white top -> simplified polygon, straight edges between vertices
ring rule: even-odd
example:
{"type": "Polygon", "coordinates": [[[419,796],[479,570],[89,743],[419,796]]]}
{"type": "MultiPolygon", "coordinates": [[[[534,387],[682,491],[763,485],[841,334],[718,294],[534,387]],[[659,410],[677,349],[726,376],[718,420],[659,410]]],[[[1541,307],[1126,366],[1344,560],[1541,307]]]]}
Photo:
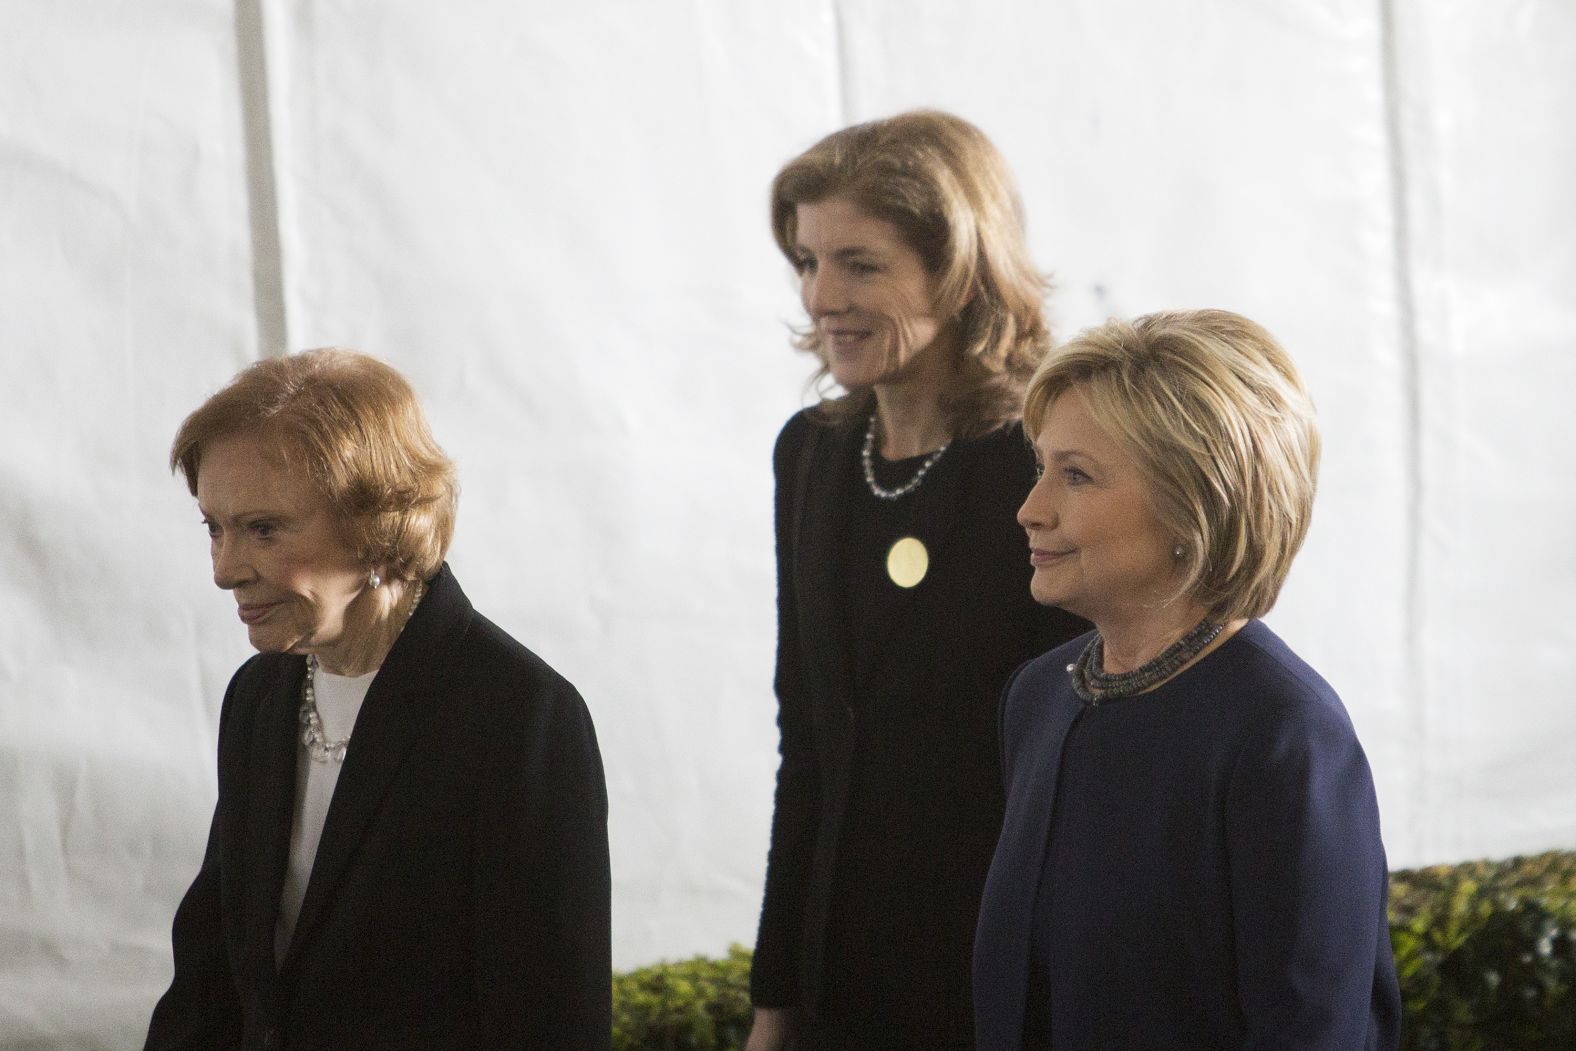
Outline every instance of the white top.
{"type": "MultiPolygon", "coordinates": [[[[313,761],[298,737],[296,771],[296,794],[287,868],[284,880],[275,935],[276,963],[282,960],[293,936],[329,807],[342,763],[313,761]]],[[[317,666],[313,682],[315,699],[325,738],[334,742],[350,736],[376,670],[360,676],[348,677],[332,674],[317,666]]]]}

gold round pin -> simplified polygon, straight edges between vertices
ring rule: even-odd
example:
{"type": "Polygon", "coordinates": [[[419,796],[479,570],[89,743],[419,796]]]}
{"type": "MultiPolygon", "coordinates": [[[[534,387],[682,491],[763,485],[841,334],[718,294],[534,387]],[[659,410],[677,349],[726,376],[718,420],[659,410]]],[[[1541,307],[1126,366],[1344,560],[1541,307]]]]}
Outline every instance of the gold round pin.
{"type": "Polygon", "coordinates": [[[886,566],[889,577],[898,587],[912,588],[923,580],[928,570],[929,556],[925,545],[917,537],[907,536],[899,539],[889,549],[886,560],[886,566]]]}

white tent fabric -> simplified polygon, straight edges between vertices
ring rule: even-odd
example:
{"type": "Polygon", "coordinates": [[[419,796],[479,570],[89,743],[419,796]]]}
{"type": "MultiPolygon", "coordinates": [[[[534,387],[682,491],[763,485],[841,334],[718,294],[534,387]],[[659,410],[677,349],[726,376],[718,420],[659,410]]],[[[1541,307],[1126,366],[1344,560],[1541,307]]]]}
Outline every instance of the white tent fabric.
{"type": "Polygon", "coordinates": [[[1035,257],[1055,274],[1058,330],[1165,307],[1228,306],[1266,323],[1297,357],[1320,406],[1327,451],[1314,530],[1271,623],[1338,687],[1353,714],[1377,775],[1386,839],[1395,866],[1576,845],[1576,711],[1575,518],[1576,228],[1576,8],[1560,0],[1484,5],[1407,0],[1166,3],[1161,0],[819,0],[651,2],[212,0],[12,0],[0,6],[0,923],[0,1047],[133,1048],[169,972],[168,921],[197,864],[213,799],[217,702],[248,647],[227,598],[212,587],[195,507],[164,461],[181,416],[257,356],[330,343],[382,355],[412,378],[461,474],[464,493],[452,564],[477,605],[579,685],[598,724],[611,791],[616,964],[627,966],[753,940],[775,763],[769,453],[777,426],[804,401],[809,362],[786,347],[797,298],[765,225],[765,187],[779,163],[839,125],[926,104],[960,112],[996,139],[1020,178],[1035,257]]]}

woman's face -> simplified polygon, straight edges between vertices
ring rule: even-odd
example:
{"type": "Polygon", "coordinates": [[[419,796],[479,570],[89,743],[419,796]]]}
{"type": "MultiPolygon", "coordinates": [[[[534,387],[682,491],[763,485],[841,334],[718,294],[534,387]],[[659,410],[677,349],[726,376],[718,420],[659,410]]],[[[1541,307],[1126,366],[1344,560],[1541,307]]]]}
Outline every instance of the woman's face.
{"type": "Polygon", "coordinates": [[[1177,586],[1178,566],[1172,555],[1173,542],[1154,515],[1145,481],[1136,465],[1095,421],[1080,390],[1075,385],[1052,402],[1034,445],[1042,473],[1016,516],[1028,535],[1032,568],[1031,591],[1037,601],[1082,615],[1109,636],[1111,628],[1130,629],[1157,615],[1177,586]]]}
{"type": "Polygon", "coordinates": [[[946,319],[938,316],[934,280],[921,258],[892,223],[871,216],[846,199],[834,197],[816,203],[796,205],[795,265],[800,275],[802,301],[819,334],[832,377],[845,388],[897,381],[937,344],[946,319]]]}
{"type": "Polygon", "coordinates": [[[209,534],[215,585],[235,593],[239,615],[255,648],[267,652],[322,653],[346,643],[347,613],[368,587],[368,572],[339,533],[336,517],[326,501],[307,481],[273,464],[255,439],[242,435],[218,440],[203,448],[198,475],[198,504],[209,534]]]}

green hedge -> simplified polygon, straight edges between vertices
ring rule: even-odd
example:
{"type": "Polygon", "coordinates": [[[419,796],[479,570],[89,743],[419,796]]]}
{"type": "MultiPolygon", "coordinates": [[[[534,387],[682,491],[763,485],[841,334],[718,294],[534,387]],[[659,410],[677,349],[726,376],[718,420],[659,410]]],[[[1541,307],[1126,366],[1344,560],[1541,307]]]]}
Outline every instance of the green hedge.
{"type": "Polygon", "coordinates": [[[1433,867],[1393,874],[1390,907],[1391,934],[1403,999],[1403,1051],[1503,1051],[1576,1049],[1576,852],[1552,852],[1526,858],[1433,867]]]}
{"type": "Polygon", "coordinates": [[[657,964],[613,976],[613,1051],[727,1051],[742,1049],[749,1031],[751,1016],[749,989],[751,951],[735,943],[723,960],[698,957],[683,961],[657,964]]]}
{"type": "MultiPolygon", "coordinates": [[[[1403,1002],[1402,1051],[1547,1051],[1576,1048],[1576,852],[1552,852],[1531,857],[1393,872],[1391,879],[1390,925],[1403,1002]]],[[[742,1048],[749,1028],[749,950],[735,944],[724,959],[697,958],[650,966],[614,976],[614,1051],[735,1051],[742,1048]]]]}

